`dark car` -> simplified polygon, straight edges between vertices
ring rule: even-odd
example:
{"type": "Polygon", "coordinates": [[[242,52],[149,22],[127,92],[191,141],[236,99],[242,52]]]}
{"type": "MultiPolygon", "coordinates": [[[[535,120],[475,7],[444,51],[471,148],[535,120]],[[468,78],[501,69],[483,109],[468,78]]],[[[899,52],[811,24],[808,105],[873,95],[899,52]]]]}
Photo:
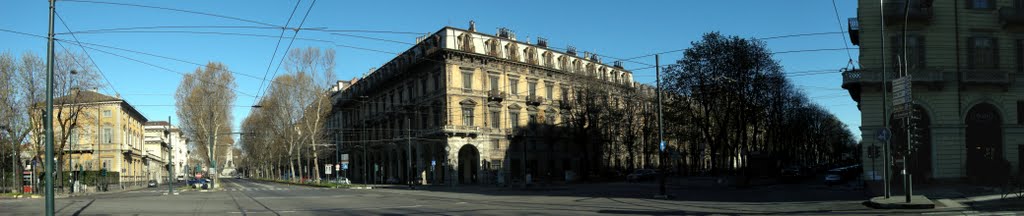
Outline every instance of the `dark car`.
{"type": "Polygon", "coordinates": [[[148,183],[148,187],[157,187],[158,185],[157,181],[155,180],[149,180],[148,183]]]}
{"type": "Polygon", "coordinates": [[[208,187],[210,181],[208,180],[210,179],[203,178],[201,179],[193,179],[188,181],[187,183],[194,188],[198,188],[205,189],[208,187]]]}
{"type": "Polygon", "coordinates": [[[790,167],[786,167],[781,170],[780,177],[785,181],[793,181],[798,180],[805,177],[809,175],[809,170],[806,169],[799,166],[788,166],[790,167]]]}
{"type": "Polygon", "coordinates": [[[657,173],[655,170],[651,169],[639,169],[635,171],[627,176],[627,181],[632,182],[651,180],[655,179],[657,177],[657,173]]]}
{"type": "Polygon", "coordinates": [[[841,170],[835,169],[827,172],[826,173],[824,179],[825,184],[830,186],[842,183],[844,180],[843,174],[841,170]]]}

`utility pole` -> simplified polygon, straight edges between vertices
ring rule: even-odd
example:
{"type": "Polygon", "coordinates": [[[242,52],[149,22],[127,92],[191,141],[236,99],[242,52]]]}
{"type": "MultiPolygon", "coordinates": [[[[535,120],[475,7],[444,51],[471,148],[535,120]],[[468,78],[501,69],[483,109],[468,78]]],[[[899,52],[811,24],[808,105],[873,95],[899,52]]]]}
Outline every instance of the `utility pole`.
{"type": "Polygon", "coordinates": [[[911,203],[912,190],[911,175],[909,172],[908,167],[911,151],[911,144],[913,137],[911,134],[911,124],[913,113],[913,100],[911,96],[912,88],[912,77],[909,70],[909,60],[907,57],[907,21],[909,21],[909,10],[910,0],[907,0],[904,5],[904,11],[905,19],[903,23],[902,39],[903,63],[903,67],[900,68],[903,70],[903,77],[907,85],[905,89],[906,93],[902,92],[898,94],[905,94],[905,96],[909,102],[908,102],[899,106],[905,106],[904,112],[909,114],[905,116],[906,144],[906,149],[904,153],[902,171],[904,178],[905,203],[911,203]]]}
{"type": "Polygon", "coordinates": [[[209,154],[209,160],[210,162],[209,167],[209,171],[207,175],[211,178],[210,185],[210,189],[216,188],[215,187],[215,182],[213,177],[216,173],[216,165],[214,153],[214,142],[216,138],[217,134],[216,133],[212,133],[208,144],[209,154]]]}
{"type": "Polygon", "coordinates": [[[168,163],[167,167],[168,171],[168,195],[172,195],[174,194],[172,185],[173,183],[174,170],[173,153],[174,147],[171,141],[171,134],[170,130],[171,122],[171,118],[172,117],[168,116],[168,124],[165,128],[165,136],[169,146],[168,163]]]}
{"type": "Polygon", "coordinates": [[[666,192],[666,182],[665,165],[666,148],[666,144],[664,138],[661,101],[662,102],[660,79],[660,58],[657,53],[655,56],[656,82],[657,106],[658,112],[657,119],[658,117],[659,139],[659,145],[660,149],[659,156],[659,193],[655,198],[665,199],[669,198],[666,192]]]}
{"type": "MultiPolygon", "coordinates": [[[[886,69],[885,60],[885,50],[884,46],[885,42],[885,27],[884,22],[885,18],[884,13],[884,0],[880,0],[880,24],[881,28],[880,35],[880,54],[882,73],[882,101],[883,127],[887,129],[889,128],[889,116],[886,103],[887,99],[887,82],[888,74],[886,69]]],[[[891,194],[890,185],[890,171],[889,173],[890,165],[890,141],[886,140],[883,145],[883,170],[884,198],[889,199],[891,194]]]]}
{"type": "Polygon", "coordinates": [[[45,135],[45,180],[46,184],[45,193],[45,215],[50,216],[54,215],[54,190],[53,186],[54,168],[54,143],[53,122],[52,115],[53,111],[54,65],[54,28],[55,0],[49,0],[49,13],[47,53],[46,107],[46,118],[44,119],[45,135]]]}
{"type": "MultiPolygon", "coordinates": [[[[340,140],[335,144],[336,148],[336,161],[335,166],[341,166],[341,156],[340,152],[341,144],[344,140],[344,136],[343,132],[344,131],[339,128],[335,128],[340,135],[339,134],[340,140]]],[[[335,172],[335,181],[341,180],[340,179],[340,174],[341,170],[342,169],[339,168],[335,169],[339,171],[335,172]]],[[[342,122],[344,122],[343,119],[342,122]]],[[[334,182],[337,183],[339,182],[334,182]]]]}
{"type": "Polygon", "coordinates": [[[411,141],[411,119],[407,117],[407,122],[406,120],[407,128],[407,180],[410,189],[413,189],[413,182],[412,177],[413,171],[412,166],[411,141]]]}

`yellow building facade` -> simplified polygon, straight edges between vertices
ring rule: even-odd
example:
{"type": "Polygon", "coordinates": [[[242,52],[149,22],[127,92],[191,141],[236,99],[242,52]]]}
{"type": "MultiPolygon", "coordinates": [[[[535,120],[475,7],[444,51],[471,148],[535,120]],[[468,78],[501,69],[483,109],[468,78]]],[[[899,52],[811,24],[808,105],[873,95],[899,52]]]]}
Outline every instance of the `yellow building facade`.
{"type": "Polygon", "coordinates": [[[144,158],[146,156],[143,124],[148,120],[133,107],[121,98],[106,95],[93,91],[82,90],[74,91],[69,95],[54,99],[54,112],[55,148],[63,144],[64,160],[63,171],[97,171],[105,169],[109,172],[118,172],[120,186],[128,187],[133,186],[145,186],[147,172],[144,158]],[[63,120],[72,124],[57,124],[63,120]],[[67,129],[71,132],[64,133],[67,129]],[[68,116],[78,116],[73,118],[68,116]]]}

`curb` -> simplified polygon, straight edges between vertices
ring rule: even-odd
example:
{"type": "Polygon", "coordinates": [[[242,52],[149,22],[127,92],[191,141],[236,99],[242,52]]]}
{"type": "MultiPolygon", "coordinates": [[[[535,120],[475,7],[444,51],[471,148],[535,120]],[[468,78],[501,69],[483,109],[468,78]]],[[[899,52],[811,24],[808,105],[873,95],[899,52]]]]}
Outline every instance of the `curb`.
{"type": "Polygon", "coordinates": [[[862,202],[865,205],[877,209],[935,209],[935,204],[931,200],[923,196],[917,195],[913,196],[912,203],[906,203],[902,201],[893,202],[891,198],[889,202],[883,197],[874,197],[867,201],[862,202]]]}

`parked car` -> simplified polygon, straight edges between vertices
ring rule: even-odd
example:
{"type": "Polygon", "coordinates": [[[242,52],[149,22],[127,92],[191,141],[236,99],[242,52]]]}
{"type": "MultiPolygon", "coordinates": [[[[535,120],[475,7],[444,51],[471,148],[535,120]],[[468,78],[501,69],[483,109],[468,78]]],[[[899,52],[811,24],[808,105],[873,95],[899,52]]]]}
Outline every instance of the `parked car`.
{"type": "Polygon", "coordinates": [[[782,169],[780,175],[781,180],[786,181],[795,181],[803,178],[809,175],[809,170],[806,169],[799,166],[790,166],[782,169]]]}
{"type": "Polygon", "coordinates": [[[834,169],[827,172],[826,173],[824,179],[825,184],[830,186],[842,183],[844,181],[843,174],[843,170],[839,169],[834,169]]]}
{"type": "Polygon", "coordinates": [[[177,176],[176,180],[179,182],[184,181],[184,177],[179,175],[180,176],[177,176]]]}
{"type": "Polygon", "coordinates": [[[205,189],[208,187],[210,180],[205,178],[200,178],[202,179],[195,179],[188,181],[188,185],[190,185],[194,188],[200,188],[205,189]]]}
{"type": "Polygon", "coordinates": [[[655,179],[657,177],[657,173],[655,170],[651,169],[639,169],[635,171],[627,176],[627,181],[631,182],[635,182],[655,179]]]}
{"type": "Polygon", "coordinates": [[[158,185],[156,180],[149,180],[148,183],[148,187],[157,187],[158,185]]]}
{"type": "Polygon", "coordinates": [[[351,181],[345,177],[339,177],[339,179],[334,179],[330,181],[331,183],[342,184],[351,184],[351,181]]]}

